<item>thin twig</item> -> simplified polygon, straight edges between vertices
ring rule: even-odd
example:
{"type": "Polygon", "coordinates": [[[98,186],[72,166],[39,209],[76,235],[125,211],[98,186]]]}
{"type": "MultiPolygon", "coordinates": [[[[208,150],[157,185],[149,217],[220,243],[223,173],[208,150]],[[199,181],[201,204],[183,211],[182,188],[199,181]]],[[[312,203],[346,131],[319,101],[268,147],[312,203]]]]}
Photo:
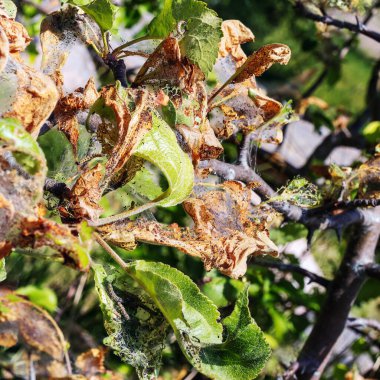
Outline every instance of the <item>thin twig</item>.
{"type": "Polygon", "coordinates": [[[127,269],[127,265],[124,261],[108,244],[98,233],[94,232],[93,235],[93,236],[100,246],[105,249],[108,254],[119,264],[121,268],[125,270],[127,269]]]}
{"type": "Polygon", "coordinates": [[[271,260],[267,260],[255,258],[251,262],[251,264],[263,267],[270,268],[274,268],[282,272],[297,273],[307,278],[312,282],[314,282],[324,287],[328,287],[331,281],[317,274],[307,270],[297,265],[289,264],[278,261],[271,260]]]}
{"type": "Polygon", "coordinates": [[[354,23],[334,18],[328,15],[320,15],[311,11],[311,10],[305,7],[301,1],[296,1],[296,7],[304,16],[312,20],[319,22],[342,29],[346,29],[354,32],[362,34],[380,43],[380,34],[376,31],[368,29],[362,22],[354,23]]]}
{"type": "Polygon", "coordinates": [[[380,322],[376,320],[371,319],[359,318],[348,318],[347,325],[349,327],[361,328],[368,329],[372,329],[380,332],[380,322]]]}
{"type": "MultiPolygon", "coordinates": [[[[324,69],[313,83],[302,95],[302,99],[309,97],[317,90],[327,77],[330,68],[330,64],[326,64],[324,69]]],[[[339,61],[341,61],[345,58],[360,32],[358,31],[347,40],[344,44],[340,50],[339,55],[339,61]]],[[[375,7],[372,7],[367,13],[363,20],[362,24],[366,26],[371,19],[372,19],[374,10],[375,7]]]]}

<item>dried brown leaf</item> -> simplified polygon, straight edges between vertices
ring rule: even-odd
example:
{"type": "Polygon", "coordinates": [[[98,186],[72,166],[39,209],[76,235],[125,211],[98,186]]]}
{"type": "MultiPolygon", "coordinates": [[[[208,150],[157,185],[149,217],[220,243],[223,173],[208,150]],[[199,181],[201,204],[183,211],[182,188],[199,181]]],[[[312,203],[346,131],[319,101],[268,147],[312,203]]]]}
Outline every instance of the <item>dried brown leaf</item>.
{"type": "Polygon", "coordinates": [[[182,57],[177,39],[173,37],[169,37],[160,44],[143,65],[135,78],[134,85],[140,85],[144,84],[159,85],[163,87],[167,85],[183,89],[190,90],[195,83],[204,80],[204,74],[199,68],[199,67],[191,63],[186,57],[182,57]]]}
{"type": "Polygon", "coordinates": [[[9,44],[9,53],[14,54],[24,51],[31,41],[31,39],[28,34],[24,26],[20,23],[14,20],[3,15],[0,15],[0,26],[4,31],[7,37],[9,44]]]}
{"type": "Polygon", "coordinates": [[[95,375],[105,373],[104,361],[105,357],[106,349],[102,348],[94,348],[87,351],[78,356],[75,362],[76,368],[84,375],[89,378],[95,375]]]}
{"type": "Polygon", "coordinates": [[[233,79],[232,83],[240,83],[245,81],[253,76],[260,76],[267,70],[275,63],[285,65],[289,62],[291,55],[291,51],[287,45],[279,44],[270,44],[262,47],[257,51],[248,57],[244,63],[237,71],[233,79]]]}
{"type": "MultiPolygon", "coordinates": [[[[281,103],[265,95],[256,85],[254,79],[249,79],[244,82],[229,86],[221,94],[222,99],[227,99],[223,102],[222,100],[217,106],[220,111],[214,109],[211,121],[211,125],[216,135],[220,138],[228,138],[234,133],[241,131],[248,133],[255,131],[259,131],[261,126],[275,116],[281,111],[282,107],[281,103]]],[[[261,136],[258,141],[267,142],[265,136],[261,136]]]]}
{"type": "Polygon", "coordinates": [[[236,278],[244,275],[247,267],[247,260],[249,256],[266,254],[277,255],[277,247],[269,238],[266,217],[254,219],[250,212],[251,190],[240,183],[229,181],[212,190],[202,187],[198,195],[194,195],[184,202],[184,208],[194,221],[194,228],[182,228],[175,224],[169,226],[156,222],[143,220],[131,221],[125,224],[112,224],[98,228],[104,238],[114,244],[126,247],[131,246],[137,241],[160,245],[172,246],[188,254],[202,259],[207,270],[216,268],[228,276],[236,278]]]}
{"type": "MultiPolygon", "coordinates": [[[[99,217],[103,210],[98,204],[101,198],[103,190],[100,185],[102,183],[104,176],[104,168],[100,163],[83,173],[76,182],[71,191],[70,198],[70,203],[69,210],[75,218],[85,218],[91,220],[95,220],[99,217]]],[[[65,209],[62,207],[62,213],[65,214],[65,209]]],[[[69,217],[72,215],[67,215],[65,216],[69,217]]]]}
{"type": "Polygon", "coordinates": [[[65,133],[72,146],[75,154],[77,150],[77,144],[79,136],[79,125],[77,115],[80,111],[87,111],[95,102],[98,99],[99,95],[95,85],[94,79],[90,78],[84,88],[77,88],[74,92],[63,97],[59,100],[54,110],[54,116],[59,130],[65,133]]]}
{"type": "Polygon", "coordinates": [[[25,128],[33,137],[37,137],[40,129],[43,124],[52,112],[58,99],[58,93],[54,84],[50,78],[38,71],[19,61],[9,57],[6,67],[0,74],[0,85],[7,87],[8,86],[15,87],[15,92],[9,95],[9,100],[0,105],[0,116],[6,118],[14,118],[20,121],[25,128]]]}
{"type": "Polygon", "coordinates": [[[4,343],[6,347],[10,347],[12,343],[18,343],[26,345],[30,349],[45,353],[55,360],[64,361],[64,352],[66,348],[66,343],[62,333],[51,316],[47,312],[22,298],[6,290],[2,289],[0,292],[0,303],[2,307],[0,310],[0,337],[1,335],[0,346],[4,343]]]}
{"type": "Polygon", "coordinates": [[[231,56],[235,62],[237,67],[239,67],[243,64],[247,57],[240,45],[249,42],[254,41],[255,37],[250,29],[238,20],[227,20],[222,23],[223,36],[219,46],[219,58],[225,58],[223,57],[231,56]]]}
{"type": "Polygon", "coordinates": [[[182,137],[180,141],[187,151],[191,152],[192,158],[195,165],[200,160],[217,158],[223,152],[223,148],[219,141],[216,137],[211,127],[207,118],[207,94],[205,86],[202,82],[196,82],[187,95],[179,93],[172,97],[172,101],[177,113],[185,115],[189,120],[188,124],[182,123],[177,121],[175,127],[180,133],[182,137]],[[186,95],[186,102],[183,100],[186,95]]]}

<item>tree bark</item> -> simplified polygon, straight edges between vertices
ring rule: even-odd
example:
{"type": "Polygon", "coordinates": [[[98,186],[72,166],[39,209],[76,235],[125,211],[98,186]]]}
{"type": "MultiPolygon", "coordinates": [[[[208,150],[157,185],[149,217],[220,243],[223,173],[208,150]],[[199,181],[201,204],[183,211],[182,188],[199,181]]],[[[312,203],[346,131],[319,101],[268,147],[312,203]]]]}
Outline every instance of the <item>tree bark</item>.
{"type": "MultiPolygon", "coordinates": [[[[354,231],[343,259],[337,274],[331,284],[329,288],[326,301],[308,338],[298,358],[296,376],[297,380],[318,380],[322,374],[327,364],[335,343],[345,328],[349,315],[351,309],[367,276],[359,269],[363,266],[374,262],[376,248],[380,233],[380,227],[378,223],[367,224],[365,223],[354,227],[354,231]]],[[[379,206],[373,212],[379,213],[379,206]]]]}

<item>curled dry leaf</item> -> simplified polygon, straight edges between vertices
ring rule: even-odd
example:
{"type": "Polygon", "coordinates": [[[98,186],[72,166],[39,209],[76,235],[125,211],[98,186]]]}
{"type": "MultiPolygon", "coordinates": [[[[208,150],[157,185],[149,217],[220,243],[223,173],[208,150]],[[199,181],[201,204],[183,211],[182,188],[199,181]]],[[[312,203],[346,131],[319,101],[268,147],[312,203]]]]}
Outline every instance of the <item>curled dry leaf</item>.
{"type": "Polygon", "coordinates": [[[69,227],[43,218],[27,217],[19,221],[13,230],[17,233],[8,234],[7,239],[11,241],[14,247],[17,247],[20,252],[29,253],[35,256],[43,257],[59,261],[68,266],[81,271],[87,271],[89,268],[89,258],[86,247],[80,244],[78,238],[74,236],[69,227]]]}
{"type": "Polygon", "coordinates": [[[100,163],[85,172],[80,176],[71,190],[70,195],[70,204],[69,208],[71,215],[66,213],[65,208],[61,208],[61,214],[67,217],[74,216],[74,218],[85,218],[91,220],[96,220],[102,212],[102,208],[98,204],[102,196],[103,191],[100,185],[102,183],[104,176],[104,167],[100,163]]]}
{"type": "Polygon", "coordinates": [[[9,53],[14,54],[24,51],[31,41],[31,39],[28,34],[24,26],[20,23],[4,15],[0,15],[0,26],[4,31],[7,37],[9,44],[9,53]]]}
{"type": "Polygon", "coordinates": [[[73,147],[74,152],[76,153],[79,134],[79,125],[77,117],[77,114],[82,111],[88,110],[99,97],[95,84],[94,79],[90,78],[85,87],[76,89],[74,92],[63,97],[58,102],[54,111],[54,116],[59,130],[63,131],[73,147]]]}
{"type": "Polygon", "coordinates": [[[47,312],[22,298],[7,290],[1,288],[0,293],[0,346],[11,347],[18,343],[26,346],[31,350],[48,355],[52,359],[62,362],[64,361],[64,354],[66,347],[66,343],[62,333],[51,316],[47,312]]]}
{"type": "Polygon", "coordinates": [[[173,108],[171,112],[173,117],[172,124],[180,133],[182,137],[180,140],[186,151],[190,151],[195,164],[200,160],[216,158],[223,152],[223,148],[214,133],[207,118],[207,94],[205,86],[202,82],[196,82],[188,93],[179,91],[169,92],[170,97],[173,108]]]}
{"type": "Polygon", "coordinates": [[[159,85],[163,87],[167,85],[190,91],[193,85],[197,82],[204,80],[204,74],[199,68],[199,67],[193,64],[185,57],[181,56],[179,44],[177,39],[173,37],[168,37],[162,42],[150,56],[141,68],[136,77],[134,83],[135,86],[144,84],[159,85]]]}
{"type": "MultiPolygon", "coordinates": [[[[24,50],[31,40],[28,35],[24,27],[19,23],[5,16],[0,16],[0,27],[8,38],[9,56],[4,67],[0,72],[0,116],[5,117],[14,118],[20,121],[28,132],[29,132],[35,137],[37,136],[41,126],[51,113],[58,99],[58,95],[57,90],[53,82],[45,75],[23,63],[17,54],[24,50]]],[[[4,59],[0,59],[0,65],[4,65],[4,59]]],[[[6,55],[3,51],[0,55],[0,57],[6,55]]],[[[0,49],[4,50],[6,45],[3,45],[0,49]]]]}
{"type": "Polygon", "coordinates": [[[121,178],[121,170],[126,169],[126,164],[143,137],[152,127],[152,110],[155,104],[155,94],[143,89],[126,89],[118,85],[103,88],[99,100],[95,103],[91,112],[99,114],[102,118],[102,123],[98,128],[97,137],[102,146],[103,153],[108,159],[104,165],[98,164],[94,167],[86,170],[78,179],[72,189],[67,212],[75,219],[85,218],[91,220],[97,220],[102,211],[98,204],[103,194],[114,177],[121,178]]]}
{"type": "Polygon", "coordinates": [[[243,276],[247,268],[247,260],[249,256],[266,254],[277,255],[277,247],[269,238],[267,227],[267,220],[254,219],[255,215],[250,215],[251,190],[238,182],[228,181],[217,188],[209,191],[202,189],[199,195],[191,197],[184,202],[184,208],[194,221],[194,228],[181,228],[174,224],[169,226],[156,222],[143,220],[131,221],[123,224],[119,223],[110,224],[99,228],[99,231],[107,241],[127,249],[133,247],[136,241],[159,245],[172,246],[192,256],[200,257],[204,263],[206,270],[216,268],[226,275],[235,278],[243,276]]]}
{"type": "MultiPolygon", "coordinates": [[[[277,116],[283,108],[281,104],[268,96],[257,86],[255,77],[260,75],[274,63],[286,64],[290,58],[290,50],[286,45],[278,44],[264,46],[245,60],[242,55],[239,62],[232,55],[222,51],[215,66],[215,70],[219,81],[229,83],[220,93],[210,106],[211,114],[211,125],[217,137],[223,139],[229,138],[234,133],[241,131],[246,134],[255,132],[255,139],[259,142],[281,143],[282,139],[282,133],[277,122],[275,127],[268,128],[269,122],[277,116]]],[[[225,34],[234,33],[239,36],[238,29],[245,30],[245,25],[227,24],[224,29],[231,28],[231,32],[226,29],[225,34]]],[[[242,31],[244,37],[248,38],[248,34],[246,35],[242,31]]],[[[235,38],[236,44],[239,39],[235,38]]]]}
{"type": "Polygon", "coordinates": [[[290,49],[287,45],[281,44],[270,44],[262,47],[257,51],[248,57],[244,63],[236,72],[233,79],[232,83],[240,83],[245,81],[253,76],[260,76],[267,70],[275,63],[285,65],[289,62],[291,55],[290,49]]]}
{"type": "Polygon", "coordinates": [[[250,29],[238,20],[227,20],[222,22],[222,26],[223,36],[220,42],[219,49],[219,58],[222,58],[230,56],[235,61],[236,67],[240,67],[243,64],[247,57],[240,45],[249,42],[254,41],[255,37],[250,29]]]}
{"type": "MultiPolygon", "coordinates": [[[[221,96],[227,100],[218,105],[212,112],[211,126],[219,138],[227,138],[237,131],[242,131],[246,134],[255,131],[259,131],[261,126],[276,116],[282,110],[282,104],[265,95],[256,85],[254,80],[249,79],[243,83],[229,86],[223,91],[221,96]]],[[[264,142],[268,142],[262,135],[258,141],[264,142]]]]}

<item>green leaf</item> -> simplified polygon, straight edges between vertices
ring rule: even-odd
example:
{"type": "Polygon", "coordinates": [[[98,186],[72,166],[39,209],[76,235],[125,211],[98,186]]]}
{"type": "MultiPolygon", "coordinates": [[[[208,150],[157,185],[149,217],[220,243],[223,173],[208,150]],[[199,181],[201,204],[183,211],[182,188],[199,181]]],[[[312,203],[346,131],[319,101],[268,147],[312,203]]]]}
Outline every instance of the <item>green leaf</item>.
{"type": "Polygon", "coordinates": [[[84,125],[79,125],[79,135],[77,145],[77,154],[78,160],[81,160],[85,158],[88,154],[89,149],[91,144],[91,134],[89,133],[84,125]]]}
{"type": "MultiPolygon", "coordinates": [[[[156,378],[161,359],[162,352],[166,335],[167,323],[151,301],[142,295],[138,296],[132,294],[128,294],[124,291],[122,300],[116,293],[118,285],[115,280],[117,274],[113,268],[112,276],[108,276],[102,265],[97,264],[93,264],[94,276],[96,288],[99,297],[101,310],[103,314],[105,326],[108,336],[104,341],[105,344],[113,349],[118,356],[136,368],[141,379],[147,379],[156,378]]],[[[133,286],[130,279],[127,289],[131,290],[133,286]]]]}
{"type": "Polygon", "coordinates": [[[6,279],[7,275],[5,263],[5,258],[2,258],[0,261],[0,282],[4,281],[6,279]]]}
{"type": "Polygon", "coordinates": [[[0,119],[0,146],[6,146],[8,150],[10,150],[17,161],[29,174],[35,174],[38,172],[44,175],[46,171],[46,164],[43,152],[37,143],[33,138],[20,124],[17,120],[11,119],[0,119]]]}
{"type": "Polygon", "coordinates": [[[150,24],[148,28],[149,36],[166,38],[175,28],[180,21],[186,21],[186,30],[180,42],[180,46],[182,54],[190,59],[194,64],[198,65],[205,74],[211,71],[218,55],[219,42],[222,37],[221,25],[222,21],[213,10],[208,9],[206,3],[196,0],[165,0],[163,8],[161,12],[150,24]]]}
{"type": "Polygon", "coordinates": [[[99,26],[103,32],[111,30],[115,21],[116,15],[119,8],[111,3],[109,0],[95,0],[88,4],[83,4],[83,1],[79,0],[71,0],[70,3],[78,6],[96,22],[99,26]]]}
{"type": "Polygon", "coordinates": [[[189,277],[179,271],[164,264],[156,262],[147,262],[138,260],[127,265],[126,271],[149,295],[168,321],[173,329],[181,349],[189,361],[197,370],[213,379],[249,380],[255,377],[262,369],[270,355],[270,349],[260,329],[251,318],[248,306],[248,287],[241,293],[232,314],[220,323],[217,308],[207,297],[203,295],[189,277]]]}
{"type": "Polygon", "coordinates": [[[58,302],[57,297],[54,291],[47,287],[38,287],[34,285],[29,285],[27,286],[18,288],[16,292],[19,296],[20,295],[28,297],[31,302],[45,309],[50,312],[54,312],[57,308],[58,302]]]}
{"type": "Polygon", "coordinates": [[[222,344],[213,346],[205,347],[201,352],[202,368],[201,372],[214,379],[227,379],[232,380],[247,379],[253,379],[260,373],[270,356],[271,352],[269,345],[266,341],[263,333],[251,317],[248,305],[248,284],[245,289],[241,293],[233,311],[229,317],[225,318],[222,322],[226,339],[222,344]]]}
{"type": "Polygon", "coordinates": [[[229,305],[236,300],[237,296],[242,290],[244,288],[244,284],[240,281],[233,279],[225,277],[215,277],[209,282],[204,285],[201,291],[209,298],[219,307],[225,307],[229,305]]]}
{"type": "Polygon", "coordinates": [[[134,192],[140,195],[144,196],[150,200],[154,200],[162,194],[162,189],[159,184],[157,178],[154,178],[154,174],[145,164],[136,174],[131,181],[126,184],[124,188],[128,193],[132,191],[132,197],[134,192]]]}
{"type": "Polygon", "coordinates": [[[38,142],[44,153],[47,161],[48,169],[48,176],[59,181],[65,181],[69,178],[73,177],[77,172],[77,168],[76,161],[72,146],[63,132],[54,127],[50,130],[38,138],[38,142]]]}
{"type": "Polygon", "coordinates": [[[15,4],[10,0],[0,0],[0,14],[2,13],[6,15],[10,18],[15,19],[16,17],[17,12],[17,8],[15,4]]]}
{"type": "Polygon", "coordinates": [[[306,227],[301,224],[295,223],[287,223],[286,225],[279,228],[272,228],[270,231],[270,239],[273,240],[276,245],[283,245],[291,242],[298,239],[307,237],[308,231],[306,227]]]}
{"type": "Polygon", "coordinates": [[[144,137],[137,148],[134,152],[135,156],[140,157],[150,162],[159,168],[166,178],[169,184],[168,189],[157,198],[154,202],[158,205],[165,207],[174,206],[184,201],[192,191],[194,179],[194,173],[192,163],[190,159],[187,155],[180,147],[177,142],[175,134],[166,122],[160,118],[157,114],[153,113],[153,124],[152,128],[144,137]]]}
{"type": "Polygon", "coordinates": [[[373,143],[375,144],[380,142],[380,121],[373,121],[365,126],[362,131],[362,133],[365,138],[369,143],[373,143]]]}

